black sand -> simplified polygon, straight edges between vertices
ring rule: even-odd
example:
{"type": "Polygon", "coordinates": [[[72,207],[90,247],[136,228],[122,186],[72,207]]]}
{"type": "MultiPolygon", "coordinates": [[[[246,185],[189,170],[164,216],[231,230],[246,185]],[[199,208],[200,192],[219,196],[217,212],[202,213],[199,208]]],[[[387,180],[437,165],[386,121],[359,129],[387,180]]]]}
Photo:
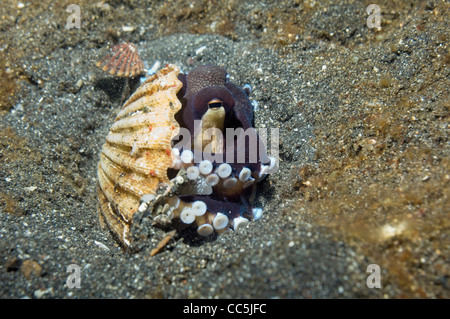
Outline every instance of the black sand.
{"type": "Polygon", "coordinates": [[[80,29],[65,30],[68,1],[20,3],[8,0],[1,3],[0,46],[1,75],[0,152],[0,297],[5,298],[363,298],[449,298],[449,290],[449,102],[449,2],[440,1],[382,1],[382,30],[368,29],[366,8],[370,1],[311,1],[225,2],[212,5],[198,1],[191,8],[186,1],[163,2],[113,1],[103,4],[80,1],[82,24],[80,29]],[[239,233],[229,233],[204,243],[180,237],[159,254],[150,258],[148,249],[132,254],[123,251],[97,220],[96,169],[102,144],[119,107],[124,81],[105,74],[94,63],[106,53],[108,44],[129,41],[135,43],[149,67],[156,61],[178,64],[186,72],[199,64],[213,63],[225,67],[235,83],[253,85],[252,98],[258,101],[255,126],[280,129],[280,171],[260,183],[256,205],[264,208],[264,216],[239,233]],[[382,288],[369,289],[366,285],[368,264],[380,265],[382,288]],[[81,266],[81,289],[71,289],[66,286],[69,264],[81,266]]]}

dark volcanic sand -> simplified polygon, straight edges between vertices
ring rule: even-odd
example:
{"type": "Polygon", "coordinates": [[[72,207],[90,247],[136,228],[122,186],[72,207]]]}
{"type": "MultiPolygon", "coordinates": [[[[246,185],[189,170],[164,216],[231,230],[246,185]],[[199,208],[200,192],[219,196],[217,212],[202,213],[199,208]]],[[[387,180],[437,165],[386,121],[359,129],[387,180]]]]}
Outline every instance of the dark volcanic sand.
{"type": "Polygon", "coordinates": [[[175,1],[167,2],[110,1],[106,3],[81,1],[82,29],[65,29],[68,1],[20,2],[8,0],[0,4],[0,68],[0,298],[320,298],[400,298],[449,298],[449,128],[449,3],[442,1],[378,1],[382,11],[381,31],[366,27],[366,8],[372,1],[286,1],[250,2],[232,1],[216,3],[175,1]],[[185,72],[200,64],[215,63],[226,68],[234,83],[253,85],[252,98],[259,102],[254,126],[280,129],[280,170],[258,185],[257,206],[264,207],[263,219],[250,223],[245,230],[202,242],[179,238],[158,255],[149,258],[149,248],[133,255],[123,251],[108,232],[100,227],[97,217],[96,170],[101,145],[121,104],[120,93],[125,82],[96,68],[94,63],[106,53],[108,45],[128,41],[135,43],[149,67],[156,61],[178,64],[185,72]],[[381,289],[370,289],[365,285],[370,263],[381,267],[381,289]],[[66,284],[69,264],[81,266],[81,289],[69,289],[66,284]]]}

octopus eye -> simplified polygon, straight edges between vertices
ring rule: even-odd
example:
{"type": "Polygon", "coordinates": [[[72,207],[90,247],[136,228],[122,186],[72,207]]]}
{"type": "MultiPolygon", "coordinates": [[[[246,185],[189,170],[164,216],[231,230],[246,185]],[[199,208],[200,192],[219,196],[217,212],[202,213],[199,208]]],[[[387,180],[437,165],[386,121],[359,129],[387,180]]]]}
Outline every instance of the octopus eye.
{"type": "Polygon", "coordinates": [[[216,98],[213,99],[208,102],[208,107],[211,109],[217,109],[223,106],[223,101],[216,98]]]}

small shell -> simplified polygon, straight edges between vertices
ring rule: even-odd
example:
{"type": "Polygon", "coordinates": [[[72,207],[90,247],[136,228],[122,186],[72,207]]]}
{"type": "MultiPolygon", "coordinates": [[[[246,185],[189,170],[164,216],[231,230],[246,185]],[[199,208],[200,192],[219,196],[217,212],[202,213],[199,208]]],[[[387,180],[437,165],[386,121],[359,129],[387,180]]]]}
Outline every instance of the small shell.
{"type": "Polygon", "coordinates": [[[122,109],[118,114],[106,138],[106,142],[103,146],[98,167],[99,190],[98,195],[100,204],[101,216],[111,230],[125,246],[129,246],[131,241],[130,228],[133,218],[140,205],[140,198],[147,194],[155,194],[160,183],[169,184],[167,170],[173,163],[171,141],[179,133],[179,125],[174,117],[182,105],[177,98],[177,93],[183,85],[177,78],[180,71],[175,65],[168,65],[163,69],[159,71],[146,80],[124,105],[122,109]]]}
{"type": "Polygon", "coordinates": [[[138,75],[142,73],[144,69],[143,61],[141,59],[138,53],[137,48],[134,44],[130,43],[120,43],[111,47],[111,53],[106,56],[100,61],[96,62],[96,66],[109,73],[116,76],[133,77],[138,75]]]}

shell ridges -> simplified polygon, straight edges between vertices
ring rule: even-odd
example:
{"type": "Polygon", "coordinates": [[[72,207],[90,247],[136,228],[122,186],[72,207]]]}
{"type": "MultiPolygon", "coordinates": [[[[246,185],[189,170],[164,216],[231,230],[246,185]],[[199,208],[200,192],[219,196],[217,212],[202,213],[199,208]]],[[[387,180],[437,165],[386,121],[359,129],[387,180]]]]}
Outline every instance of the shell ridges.
{"type": "Polygon", "coordinates": [[[140,204],[139,199],[146,194],[154,194],[160,183],[168,183],[167,169],[172,165],[172,152],[171,141],[179,133],[179,125],[175,119],[175,114],[181,109],[181,104],[176,95],[182,86],[177,77],[180,71],[178,67],[169,64],[164,68],[151,76],[128,100],[118,114],[103,146],[98,169],[99,188],[98,193],[101,216],[115,236],[119,238],[123,246],[129,246],[132,240],[129,235],[133,217],[140,204]]]}

